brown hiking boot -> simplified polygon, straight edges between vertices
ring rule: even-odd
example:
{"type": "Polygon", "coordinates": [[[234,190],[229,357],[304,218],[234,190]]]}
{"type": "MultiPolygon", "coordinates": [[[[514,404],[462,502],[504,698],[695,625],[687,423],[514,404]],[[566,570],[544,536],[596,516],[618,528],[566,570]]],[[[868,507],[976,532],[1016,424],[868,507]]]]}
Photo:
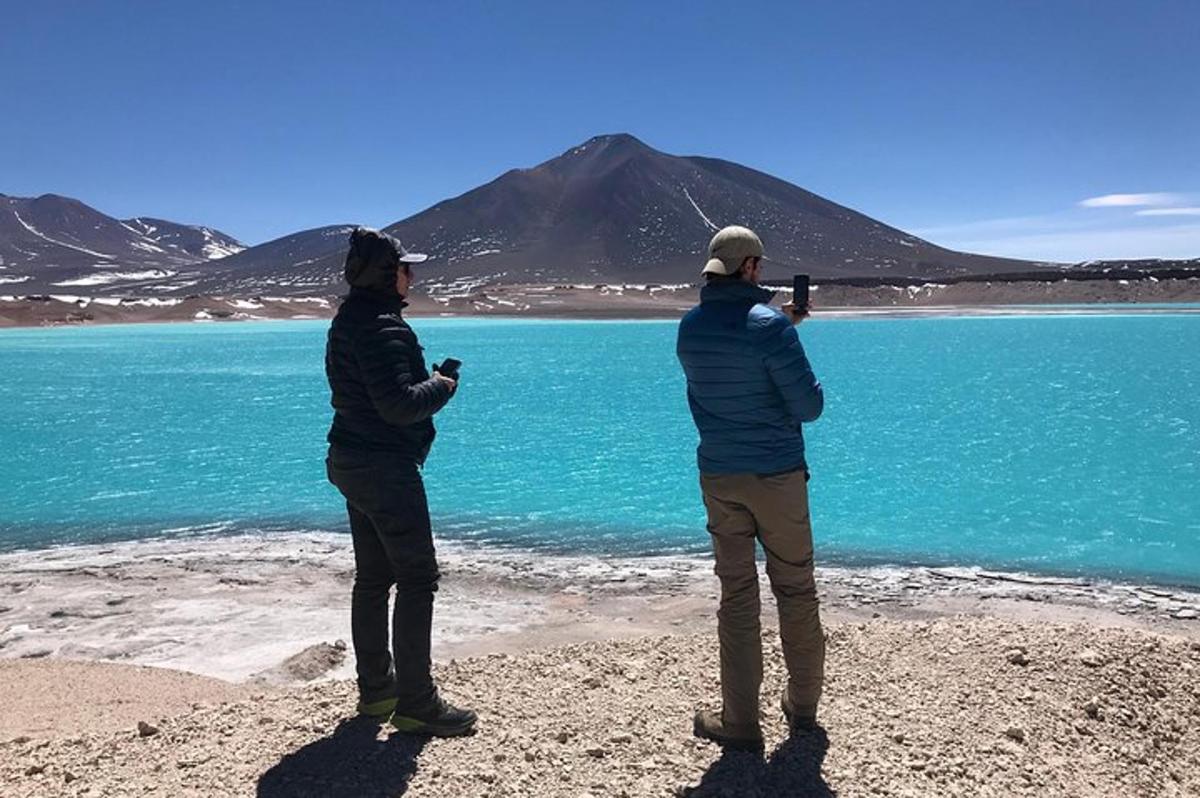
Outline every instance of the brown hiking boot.
{"type": "Polygon", "coordinates": [[[781,700],[781,707],[790,731],[794,733],[812,731],[818,728],[816,717],[817,706],[805,706],[794,704],[786,690],[781,700]]]}
{"type": "Polygon", "coordinates": [[[696,737],[712,741],[726,748],[745,751],[762,751],[764,747],[761,730],[756,727],[726,727],[720,713],[700,709],[695,715],[693,732],[696,737]]]}

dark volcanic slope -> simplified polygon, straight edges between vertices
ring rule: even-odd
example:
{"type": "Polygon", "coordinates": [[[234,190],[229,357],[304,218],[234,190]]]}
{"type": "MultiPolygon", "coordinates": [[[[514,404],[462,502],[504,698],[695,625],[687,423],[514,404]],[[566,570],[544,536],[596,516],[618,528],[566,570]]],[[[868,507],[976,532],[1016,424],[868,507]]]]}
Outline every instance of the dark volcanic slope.
{"type": "MultiPolygon", "coordinates": [[[[599,136],[535,168],[512,170],[487,184],[388,227],[412,248],[430,253],[435,259],[422,269],[424,284],[475,281],[589,283],[603,282],[687,283],[696,281],[704,249],[715,228],[734,223],[749,224],[761,234],[770,255],[787,263],[780,271],[804,270],[818,276],[938,276],[1031,270],[1037,266],[1027,262],[951,252],[763,173],[720,159],[672,156],[654,150],[630,135],[599,136]]],[[[221,262],[211,278],[211,291],[227,286],[253,291],[293,290],[338,282],[346,242],[322,227],[254,248],[221,262]],[[292,254],[281,261],[281,248],[292,254]]]]}
{"type": "Polygon", "coordinates": [[[695,282],[707,243],[716,228],[735,223],[752,226],[762,237],[769,255],[816,276],[902,274],[926,276],[1004,271],[1030,264],[947,251],[764,173],[714,158],[666,156],[628,135],[599,136],[533,169],[511,171],[489,184],[392,226],[389,231],[439,257],[448,276],[502,274],[507,281],[550,280],[649,282],[695,282]]]}
{"type": "Polygon", "coordinates": [[[89,293],[138,290],[167,284],[180,289],[194,277],[196,265],[244,249],[236,240],[215,230],[150,219],[117,220],[75,199],[49,194],[32,199],[0,195],[0,287],[23,292],[89,293]]]}

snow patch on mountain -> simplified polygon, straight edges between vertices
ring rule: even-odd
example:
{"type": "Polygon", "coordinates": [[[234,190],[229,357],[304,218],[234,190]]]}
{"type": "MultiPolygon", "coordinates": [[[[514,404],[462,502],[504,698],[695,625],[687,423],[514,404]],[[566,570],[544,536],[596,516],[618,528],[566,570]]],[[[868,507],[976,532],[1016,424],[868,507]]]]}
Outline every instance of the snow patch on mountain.
{"type": "Polygon", "coordinates": [[[97,257],[105,258],[112,260],[114,256],[98,252],[65,242],[57,240],[45,235],[23,219],[17,211],[13,208],[13,215],[24,228],[31,233],[51,243],[97,257]]]}
{"type": "Polygon", "coordinates": [[[707,226],[714,231],[718,231],[720,229],[701,209],[691,195],[686,187],[682,187],[684,195],[692,206],[696,211],[707,226]]]}
{"type": "Polygon", "coordinates": [[[107,285],[118,282],[158,279],[164,279],[174,276],[177,272],[155,269],[133,272],[106,272],[69,280],[59,281],[51,284],[55,286],[70,287],[107,285]]]}

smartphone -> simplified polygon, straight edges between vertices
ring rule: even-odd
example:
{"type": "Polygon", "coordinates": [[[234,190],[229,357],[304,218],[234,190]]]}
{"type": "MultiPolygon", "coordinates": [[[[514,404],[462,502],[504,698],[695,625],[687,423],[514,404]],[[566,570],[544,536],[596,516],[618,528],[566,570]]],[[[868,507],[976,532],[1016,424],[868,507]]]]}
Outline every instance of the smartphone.
{"type": "Polygon", "coordinates": [[[793,305],[799,311],[809,307],[810,281],[809,275],[805,274],[795,274],[793,280],[793,305]]]}
{"type": "Polygon", "coordinates": [[[455,380],[459,379],[459,369],[462,364],[459,360],[452,358],[446,358],[439,366],[435,367],[436,371],[444,376],[448,377],[455,380]]]}

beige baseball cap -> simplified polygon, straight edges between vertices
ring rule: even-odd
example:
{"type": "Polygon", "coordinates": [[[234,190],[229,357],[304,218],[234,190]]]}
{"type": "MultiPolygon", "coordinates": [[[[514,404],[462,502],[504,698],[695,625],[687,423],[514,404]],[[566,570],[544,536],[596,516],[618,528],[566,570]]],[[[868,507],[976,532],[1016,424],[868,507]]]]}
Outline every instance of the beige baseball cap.
{"type": "Polygon", "coordinates": [[[747,227],[734,225],[725,227],[716,233],[709,244],[709,259],[702,270],[702,274],[712,274],[729,275],[735,273],[747,258],[763,258],[763,245],[758,236],[747,227]]]}

